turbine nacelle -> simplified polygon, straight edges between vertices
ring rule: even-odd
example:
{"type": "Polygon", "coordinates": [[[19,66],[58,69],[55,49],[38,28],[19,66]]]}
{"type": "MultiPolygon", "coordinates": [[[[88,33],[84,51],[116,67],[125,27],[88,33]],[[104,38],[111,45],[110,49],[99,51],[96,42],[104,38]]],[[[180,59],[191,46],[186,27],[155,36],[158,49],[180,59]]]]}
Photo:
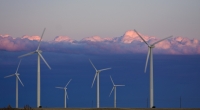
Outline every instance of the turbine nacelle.
{"type": "Polygon", "coordinates": [[[16,77],[17,76],[21,75],[19,73],[15,73],[16,77]]]}
{"type": "Polygon", "coordinates": [[[42,51],[40,50],[36,50],[35,53],[42,53],[42,51]]]}
{"type": "Polygon", "coordinates": [[[149,45],[151,46],[147,46],[150,48],[155,48],[155,45],[149,45]]]}

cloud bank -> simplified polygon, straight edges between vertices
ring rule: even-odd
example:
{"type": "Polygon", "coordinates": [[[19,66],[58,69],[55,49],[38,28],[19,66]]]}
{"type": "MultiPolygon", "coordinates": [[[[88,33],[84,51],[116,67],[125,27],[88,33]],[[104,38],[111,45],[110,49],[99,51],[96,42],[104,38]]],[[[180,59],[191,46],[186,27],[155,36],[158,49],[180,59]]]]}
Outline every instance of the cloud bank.
{"type": "MultiPolygon", "coordinates": [[[[146,54],[148,49],[147,45],[142,41],[134,31],[131,30],[126,32],[123,36],[111,38],[102,38],[98,36],[86,37],[79,41],[71,39],[70,37],[66,36],[56,36],[54,40],[50,41],[42,41],[41,48],[41,50],[45,51],[54,52],[60,52],[72,54],[137,54],[144,53],[146,54]]],[[[199,40],[195,39],[190,39],[182,37],[178,36],[180,37],[176,37],[170,38],[155,45],[154,52],[154,53],[159,54],[200,54],[200,45],[199,40]]],[[[0,35],[0,50],[11,51],[32,51],[36,49],[40,38],[39,36],[23,36],[20,38],[15,38],[9,35],[0,35]]],[[[151,44],[155,42],[160,39],[155,37],[143,35],[141,34],[144,39],[150,44],[151,44]]]]}

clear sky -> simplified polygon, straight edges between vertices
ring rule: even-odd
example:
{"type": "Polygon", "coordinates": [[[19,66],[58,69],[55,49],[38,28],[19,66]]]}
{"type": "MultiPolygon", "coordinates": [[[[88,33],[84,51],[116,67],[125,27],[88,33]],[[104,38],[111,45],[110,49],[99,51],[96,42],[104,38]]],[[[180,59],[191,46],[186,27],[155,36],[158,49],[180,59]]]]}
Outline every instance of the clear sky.
{"type": "Polygon", "coordinates": [[[132,0],[125,0],[127,1],[117,0],[102,1],[80,0],[73,1],[65,0],[57,0],[53,1],[45,0],[34,0],[30,1],[24,0],[1,0],[0,7],[0,14],[1,18],[0,23],[0,35],[8,34],[14,37],[20,37],[24,35],[40,35],[44,27],[48,28],[47,29],[45,35],[45,40],[53,40],[57,36],[62,35],[71,37],[72,39],[79,40],[86,37],[90,37],[96,35],[103,37],[118,37],[123,35],[126,31],[136,29],[146,35],[162,38],[170,35],[187,37],[200,39],[200,12],[199,14],[200,6],[200,1],[198,0],[132,0]]]}

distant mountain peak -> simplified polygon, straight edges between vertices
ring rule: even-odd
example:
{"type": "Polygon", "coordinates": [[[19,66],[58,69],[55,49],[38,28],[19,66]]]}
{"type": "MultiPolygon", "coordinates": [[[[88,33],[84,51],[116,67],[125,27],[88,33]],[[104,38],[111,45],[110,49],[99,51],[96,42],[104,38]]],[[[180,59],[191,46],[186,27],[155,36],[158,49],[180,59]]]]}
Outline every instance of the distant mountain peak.
{"type": "MultiPolygon", "coordinates": [[[[132,43],[134,41],[138,41],[143,42],[141,38],[132,30],[128,30],[130,31],[126,31],[124,35],[120,37],[119,37],[115,39],[119,42],[126,43],[129,44],[127,43],[132,43]]],[[[145,35],[139,34],[146,40],[144,41],[149,41],[151,39],[155,39],[155,37],[143,36],[145,35]]]]}

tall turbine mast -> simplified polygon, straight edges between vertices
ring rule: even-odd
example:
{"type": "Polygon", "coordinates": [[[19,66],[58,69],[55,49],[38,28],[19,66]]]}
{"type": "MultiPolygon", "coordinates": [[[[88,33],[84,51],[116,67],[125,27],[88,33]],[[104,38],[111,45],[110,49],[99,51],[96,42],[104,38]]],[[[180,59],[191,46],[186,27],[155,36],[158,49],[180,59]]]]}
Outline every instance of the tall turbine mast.
{"type": "Polygon", "coordinates": [[[11,76],[16,76],[16,108],[18,108],[18,81],[20,81],[21,85],[24,86],[22,82],[19,77],[20,74],[18,72],[19,67],[21,62],[21,59],[19,63],[16,71],[15,74],[9,75],[4,77],[4,78],[13,77],[11,76]]]}
{"type": "Polygon", "coordinates": [[[148,47],[148,52],[146,60],[145,68],[144,72],[146,73],[146,70],[148,62],[149,56],[150,58],[150,108],[153,108],[154,106],[154,93],[153,84],[154,86],[153,81],[153,49],[157,43],[158,44],[160,42],[169,38],[173,36],[171,36],[167,37],[158,41],[157,41],[154,43],[150,45],[145,41],[139,33],[135,30],[134,29],[135,32],[143,41],[148,47]]]}
{"type": "Polygon", "coordinates": [[[108,68],[97,70],[90,59],[89,60],[96,72],[93,80],[92,86],[92,88],[95,80],[96,78],[97,80],[97,108],[101,107],[100,106],[100,102],[99,91],[99,75],[101,71],[104,71],[112,68],[108,68]]]}
{"type": "Polygon", "coordinates": [[[68,96],[67,91],[67,87],[70,82],[72,79],[70,79],[68,83],[67,83],[65,87],[57,87],[55,88],[64,89],[64,108],[66,108],[66,96],[68,100],[69,99],[68,96]]]}
{"type": "Polygon", "coordinates": [[[117,105],[116,100],[116,87],[121,86],[126,86],[124,85],[115,85],[113,80],[112,79],[111,75],[110,78],[113,84],[113,87],[110,93],[109,98],[110,96],[111,95],[113,90],[114,90],[114,108],[116,108],[116,103],[117,105]]]}
{"type": "Polygon", "coordinates": [[[20,56],[17,58],[20,58],[34,54],[37,54],[38,56],[37,60],[38,58],[37,65],[37,107],[40,107],[41,106],[40,99],[41,95],[40,97],[40,90],[41,92],[40,87],[40,58],[42,58],[42,59],[49,69],[51,69],[51,68],[44,58],[41,53],[43,52],[40,50],[40,46],[44,33],[46,28],[45,27],[41,36],[41,38],[38,45],[37,49],[35,51],[31,52],[28,53],[20,56]]]}

